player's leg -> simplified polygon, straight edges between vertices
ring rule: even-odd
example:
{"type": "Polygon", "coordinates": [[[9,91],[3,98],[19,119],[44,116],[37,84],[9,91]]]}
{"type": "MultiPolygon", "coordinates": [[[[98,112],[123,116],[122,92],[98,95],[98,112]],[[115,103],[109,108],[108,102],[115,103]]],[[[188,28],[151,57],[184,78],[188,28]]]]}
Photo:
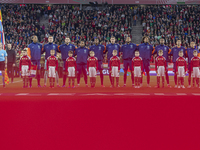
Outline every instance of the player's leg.
{"type": "MultiPolygon", "coordinates": [[[[109,73],[109,77],[111,84],[112,86],[113,84],[112,83],[112,79],[113,81],[110,71],[109,73]]],[[[108,70],[110,67],[110,60],[108,60],[108,70]]]]}
{"type": "Polygon", "coordinates": [[[161,70],[162,74],[161,72],[162,76],[162,86],[164,89],[164,80],[165,74],[165,70],[164,65],[161,69],[163,70],[161,70]]]}
{"type": "Polygon", "coordinates": [[[11,83],[13,83],[14,77],[14,68],[12,63],[11,70],[11,83]]]}
{"type": "Polygon", "coordinates": [[[123,60],[124,74],[124,87],[126,87],[127,74],[128,66],[128,60],[123,60]]]}
{"type": "Polygon", "coordinates": [[[177,80],[176,67],[176,63],[173,63],[173,68],[174,76],[175,88],[177,88],[177,80]]]}
{"type": "MultiPolygon", "coordinates": [[[[141,74],[140,85],[142,88],[143,78],[143,74],[141,74]]],[[[145,72],[146,71],[145,66],[145,62],[143,60],[143,68],[142,72],[145,72]]]]}
{"type": "Polygon", "coordinates": [[[98,61],[98,69],[100,73],[101,87],[105,87],[103,84],[104,77],[103,74],[103,66],[102,61],[98,61]]]}
{"type": "MultiPolygon", "coordinates": [[[[189,83],[188,88],[192,87],[191,86],[191,75],[190,64],[188,64],[188,74],[189,72],[188,81],[188,85],[189,83]]],[[[193,83],[194,85],[194,82],[193,83]]]]}
{"type": "Polygon", "coordinates": [[[119,75],[118,68],[116,66],[115,71],[116,83],[116,87],[120,87],[119,84],[119,75]]]}
{"type": "Polygon", "coordinates": [[[169,86],[169,81],[168,68],[168,62],[167,65],[165,75],[167,83],[167,87],[171,88],[170,84],[169,86]]]}
{"type": "Polygon", "coordinates": [[[54,89],[55,80],[55,76],[53,79],[53,87],[54,89]]]}
{"type": "Polygon", "coordinates": [[[59,76],[57,71],[56,73],[56,77],[55,77],[57,85],[57,87],[61,87],[59,85],[59,76]]]}
{"type": "Polygon", "coordinates": [[[129,60],[129,64],[128,64],[131,74],[132,86],[133,88],[134,86],[134,74],[132,72],[132,60],[129,60]]]}
{"type": "Polygon", "coordinates": [[[89,71],[90,84],[92,88],[93,87],[93,83],[92,72],[92,68],[90,66],[88,71],[89,71]]]}
{"type": "Polygon", "coordinates": [[[82,72],[82,66],[78,64],[77,65],[77,87],[81,86],[80,85],[80,75],[82,72]]]}
{"type": "Polygon", "coordinates": [[[1,70],[2,74],[2,79],[3,87],[5,87],[5,70],[1,70]]]}
{"type": "Polygon", "coordinates": [[[112,67],[112,72],[110,73],[111,75],[111,82],[110,80],[111,84],[111,87],[114,87],[114,67],[112,67]]]}
{"type": "Polygon", "coordinates": [[[52,88],[52,79],[53,78],[49,77],[50,88],[52,88]]]}
{"type": "Polygon", "coordinates": [[[65,66],[65,61],[63,61],[63,86],[61,87],[65,87],[66,79],[67,77],[65,69],[67,69],[65,66]]]}
{"type": "Polygon", "coordinates": [[[82,67],[84,78],[85,83],[86,87],[88,87],[87,82],[87,65],[82,65],[82,67]]]}
{"type": "Polygon", "coordinates": [[[72,72],[72,68],[70,66],[68,69],[68,84],[69,84],[68,88],[72,87],[71,86],[71,82],[72,72]]]}
{"type": "Polygon", "coordinates": [[[150,70],[150,64],[149,60],[146,60],[146,65],[145,69],[147,74],[147,87],[152,87],[148,84],[150,84],[150,72],[149,74],[150,70]]]}
{"type": "Polygon", "coordinates": [[[47,70],[46,65],[47,60],[45,60],[45,64],[44,67],[45,71],[44,76],[44,87],[46,87],[47,78],[48,78],[47,72],[46,68],[47,70]]]}
{"type": "Polygon", "coordinates": [[[37,77],[38,87],[41,87],[40,82],[40,68],[41,70],[40,60],[38,60],[37,63],[37,77]]]}

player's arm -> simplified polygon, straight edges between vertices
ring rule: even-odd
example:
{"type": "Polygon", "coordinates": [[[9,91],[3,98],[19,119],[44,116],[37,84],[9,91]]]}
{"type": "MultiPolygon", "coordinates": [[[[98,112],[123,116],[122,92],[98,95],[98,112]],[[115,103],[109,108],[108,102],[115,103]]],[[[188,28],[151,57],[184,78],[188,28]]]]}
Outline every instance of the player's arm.
{"type": "Polygon", "coordinates": [[[187,63],[185,59],[185,74],[187,69],[187,63]]]}
{"type": "Polygon", "coordinates": [[[178,61],[176,59],[176,64],[175,73],[177,73],[178,69],[178,61]]]}
{"type": "Polygon", "coordinates": [[[47,71],[48,71],[49,62],[49,58],[48,57],[46,65],[47,71]]]}
{"type": "Polygon", "coordinates": [[[57,48],[58,52],[61,53],[60,48],[60,44],[57,48]]]}
{"type": "Polygon", "coordinates": [[[169,49],[168,52],[168,54],[171,54],[171,51],[173,50],[169,49]]]}
{"type": "Polygon", "coordinates": [[[157,74],[157,59],[156,57],[155,64],[155,70],[157,74]]]}
{"type": "Polygon", "coordinates": [[[98,69],[98,58],[96,61],[96,72],[98,69]]]}
{"type": "Polygon", "coordinates": [[[143,70],[143,60],[141,58],[141,73],[143,70]]]}
{"type": "Polygon", "coordinates": [[[29,72],[31,68],[31,60],[29,58],[29,70],[28,68],[29,72]]]}
{"type": "Polygon", "coordinates": [[[165,58],[165,73],[167,70],[167,62],[165,58]]]}
{"type": "Polygon", "coordinates": [[[74,54],[74,58],[77,54],[77,49],[75,49],[74,54]]]}
{"type": "Polygon", "coordinates": [[[120,57],[118,60],[118,70],[120,73],[120,57]]]}
{"type": "Polygon", "coordinates": [[[58,69],[58,58],[56,58],[56,73],[58,69]]]}
{"type": "Polygon", "coordinates": [[[158,52],[156,52],[156,48],[154,47],[153,46],[152,55],[154,55],[158,52]]]}
{"type": "Polygon", "coordinates": [[[103,53],[104,54],[106,54],[106,46],[103,45],[104,48],[103,53]]]}
{"type": "Polygon", "coordinates": [[[132,72],[134,72],[134,59],[132,59],[132,72]]]}
{"type": "Polygon", "coordinates": [[[19,71],[21,71],[21,62],[22,64],[21,59],[20,57],[19,66],[19,71]]]}
{"type": "Polygon", "coordinates": [[[87,70],[89,73],[89,59],[87,59],[87,70]]]}
{"type": "Polygon", "coordinates": [[[27,48],[27,54],[31,59],[31,52],[30,48],[27,48]]]}
{"type": "Polygon", "coordinates": [[[68,72],[68,60],[66,58],[65,65],[65,72],[68,72]]]}
{"type": "Polygon", "coordinates": [[[74,61],[75,67],[75,72],[77,72],[77,67],[76,60],[74,61]]]}
{"type": "Polygon", "coordinates": [[[42,49],[41,53],[42,55],[45,51],[44,45],[42,45],[42,49]]]}

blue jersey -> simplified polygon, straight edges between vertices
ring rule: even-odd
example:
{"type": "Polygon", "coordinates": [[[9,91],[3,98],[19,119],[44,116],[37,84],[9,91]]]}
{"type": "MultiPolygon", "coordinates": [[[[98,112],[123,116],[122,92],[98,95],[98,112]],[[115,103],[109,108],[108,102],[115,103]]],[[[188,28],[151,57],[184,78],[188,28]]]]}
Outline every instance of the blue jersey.
{"type": "Polygon", "coordinates": [[[162,50],[163,52],[163,57],[165,57],[166,61],[169,62],[169,57],[168,59],[169,53],[169,47],[164,45],[159,45],[155,47],[155,50],[153,54],[157,54],[158,57],[159,55],[158,54],[159,50],[162,50]]]}
{"type": "Polygon", "coordinates": [[[172,48],[171,52],[169,53],[173,55],[173,57],[172,61],[175,63],[177,58],[179,57],[178,53],[179,55],[179,51],[183,51],[184,56],[185,54],[185,48],[182,46],[178,48],[179,47],[176,47],[172,48]]]}
{"type": "Polygon", "coordinates": [[[188,63],[190,63],[192,58],[193,56],[194,58],[193,51],[196,50],[198,54],[199,51],[195,48],[189,48],[185,51],[187,51],[188,59],[188,63]]]}
{"type": "Polygon", "coordinates": [[[75,50],[75,55],[77,55],[77,59],[76,63],[79,64],[87,64],[87,60],[89,55],[89,49],[84,47],[80,47],[75,50]]]}
{"type": "Polygon", "coordinates": [[[103,55],[105,48],[105,46],[101,45],[93,45],[90,47],[90,51],[94,51],[95,55],[95,58],[96,56],[98,60],[102,61],[103,59],[103,55]]]}
{"type": "Polygon", "coordinates": [[[131,44],[126,44],[122,45],[121,50],[120,48],[120,52],[124,53],[123,54],[122,58],[125,59],[131,59],[132,61],[132,59],[135,55],[135,51],[137,47],[136,44],[130,43],[131,44]]]}
{"type": "Polygon", "coordinates": [[[45,53],[45,59],[46,59],[50,56],[51,56],[50,52],[51,50],[55,50],[55,55],[53,56],[56,56],[56,52],[58,51],[58,47],[57,44],[49,43],[47,44],[45,44],[43,48],[42,52],[43,54],[45,51],[46,55],[45,53]]]}
{"type": "Polygon", "coordinates": [[[153,49],[153,46],[148,44],[149,43],[143,43],[138,46],[138,47],[140,55],[140,56],[144,61],[144,59],[147,60],[151,60],[152,53],[153,49]]]}
{"type": "Polygon", "coordinates": [[[0,49],[0,61],[5,61],[5,57],[7,57],[7,52],[6,51],[2,49],[1,51],[0,49]]]}
{"type": "Polygon", "coordinates": [[[119,44],[108,44],[106,47],[106,52],[108,52],[107,55],[107,59],[110,60],[110,58],[114,55],[112,54],[113,50],[117,50],[117,56],[119,56],[120,47],[119,44]]]}
{"type": "Polygon", "coordinates": [[[72,44],[67,44],[69,45],[65,44],[63,44],[59,46],[59,50],[61,53],[62,60],[65,61],[68,57],[68,53],[69,51],[73,51],[73,53],[74,53],[76,49],[74,45],[72,44]]]}
{"type": "Polygon", "coordinates": [[[32,58],[30,59],[34,61],[36,60],[40,60],[41,58],[42,49],[42,45],[41,44],[32,42],[33,43],[29,44],[28,49],[28,56],[32,58]]]}

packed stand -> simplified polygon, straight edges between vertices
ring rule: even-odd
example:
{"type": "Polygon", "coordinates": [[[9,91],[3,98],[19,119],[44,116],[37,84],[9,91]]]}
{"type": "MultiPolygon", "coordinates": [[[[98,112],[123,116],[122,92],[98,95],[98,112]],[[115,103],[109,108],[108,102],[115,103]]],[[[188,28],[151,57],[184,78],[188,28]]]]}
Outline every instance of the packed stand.
{"type": "Polygon", "coordinates": [[[106,45],[109,42],[112,35],[116,37],[118,43],[121,44],[125,42],[125,38],[129,35],[131,36],[131,19],[134,12],[132,8],[128,5],[120,6],[112,6],[105,10],[80,10],[79,6],[65,5],[53,5],[50,11],[48,11],[49,15],[49,27],[45,31],[45,41],[47,41],[48,36],[52,34],[55,38],[55,41],[58,45],[63,44],[64,40],[61,40],[68,36],[69,36],[73,44],[77,45],[80,39],[84,39],[88,47],[91,45],[94,38],[99,38],[102,44],[106,45]]]}
{"type": "Polygon", "coordinates": [[[200,9],[199,5],[153,5],[145,7],[144,8],[140,9],[139,13],[141,17],[141,23],[143,27],[143,35],[148,35],[150,38],[150,42],[153,46],[157,46],[159,44],[159,40],[160,38],[164,38],[166,42],[166,45],[170,47],[170,48],[177,44],[176,43],[176,42],[179,38],[182,42],[182,46],[187,47],[189,47],[190,42],[193,41],[197,44],[196,45],[200,46],[200,27],[199,23],[200,17],[200,9]]]}

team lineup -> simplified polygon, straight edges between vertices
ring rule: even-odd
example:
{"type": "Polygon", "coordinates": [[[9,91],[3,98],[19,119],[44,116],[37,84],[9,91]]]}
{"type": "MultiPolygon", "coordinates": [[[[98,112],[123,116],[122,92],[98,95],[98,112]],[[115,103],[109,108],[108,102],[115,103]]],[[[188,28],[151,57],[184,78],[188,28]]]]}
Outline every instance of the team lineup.
{"type": "MultiPolygon", "coordinates": [[[[123,59],[124,79],[124,87],[126,87],[127,74],[128,68],[131,72],[132,87],[141,89],[143,80],[143,72],[146,72],[147,78],[147,87],[150,87],[150,62],[152,55],[157,55],[155,61],[155,68],[157,75],[157,84],[156,88],[164,87],[165,77],[167,82],[167,87],[172,88],[169,84],[168,64],[172,55],[174,78],[175,85],[174,88],[185,88],[184,83],[184,78],[187,72],[189,73],[188,80],[189,88],[191,88],[191,78],[193,78],[193,88],[195,84],[199,89],[199,70],[200,64],[199,51],[195,47],[195,42],[190,42],[190,48],[184,48],[181,44],[181,39],[176,42],[177,45],[171,49],[165,45],[165,40],[161,38],[160,40],[160,44],[154,48],[153,46],[149,44],[149,37],[144,36],[140,45],[133,44],[130,37],[126,37],[126,44],[121,46],[115,43],[115,37],[111,37],[110,44],[106,45],[106,46],[99,44],[99,39],[95,38],[94,43],[91,47],[85,47],[85,41],[81,40],[80,43],[80,47],[75,47],[71,42],[69,37],[65,37],[65,43],[59,46],[53,43],[53,36],[48,36],[48,44],[42,45],[38,42],[37,36],[33,36],[33,41],[29,46],[22,51],[22,57],[20,58],[19,67],[20,72],[23,79],[23,88],[32,87],[32,78],[30,75],[32,65],[37,67],[35,75],[38,83],[38,87],[41,87],[40,82],[40,71],[41,67],[40,63],[41,55],[45,52],[45,64],[44,83],[44,87],[47,87],[47,80],[49,77],[50,88],[54,87],[55,81],[59,88],[58,63],[57,53],[61,53],[61,57],[63,62],[63,83],[62,87],[65,87],[66,81],[68,77],[68,87],[75,88],[75,79],[77,79],[77,83],[76,87],[80,86],[81,73],[83,75],[86,87],[88,87],[88,81],[87,72],[89,73],[90,85],[94,89],[96,81],[97,71],[99,71],[100,75],[101,87],[104,87],[103,64],[104,55],[106,54],[108,62],[109,76],[111,87],[119,87],[120,57],[123,59]],[[160,79],[162,83],[160,86],[160,79]],[[187,57],[188,63],[186,60],[187,57]]],[[[7,55],[6,51],[2,49],[3,47],[2,43],[0,43],[0,71],[2,71],[2,75],[3,87],[5,87],[5,68],[7,68],[7,55]]]]}

